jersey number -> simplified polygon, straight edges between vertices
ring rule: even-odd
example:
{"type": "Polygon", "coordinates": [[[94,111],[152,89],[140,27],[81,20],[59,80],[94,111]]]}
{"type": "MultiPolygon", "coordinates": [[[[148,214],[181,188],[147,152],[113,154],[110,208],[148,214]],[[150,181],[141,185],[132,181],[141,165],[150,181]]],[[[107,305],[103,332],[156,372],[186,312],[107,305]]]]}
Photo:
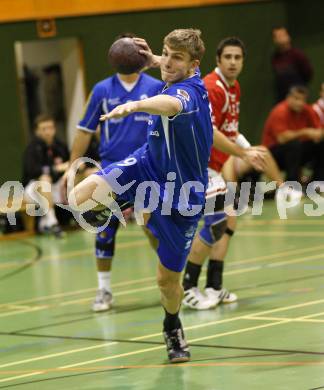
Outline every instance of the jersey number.
{"type": "Polygon", "coordinates": [[[128,166],[135,165],[137,162],[136,158],[132,157],[130,158],[128,158],[117,164],[117,166],[128,166]]]}

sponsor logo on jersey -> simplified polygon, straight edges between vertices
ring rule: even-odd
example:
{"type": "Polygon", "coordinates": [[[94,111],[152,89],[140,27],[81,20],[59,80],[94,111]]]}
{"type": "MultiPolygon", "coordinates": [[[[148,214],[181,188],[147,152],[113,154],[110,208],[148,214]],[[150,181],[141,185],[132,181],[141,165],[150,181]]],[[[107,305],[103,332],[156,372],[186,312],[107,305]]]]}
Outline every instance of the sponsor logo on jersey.
{"type": "Polygon", "coordinates": [[[150,133],[150,135],[159,137],[160,135],[158,131],[156,130],[151,130],[150,133]]]}
{"type": "Polygon", "coordinates": [[[113,105],[117,105],[121,104],[120,99],[120,97],[115,97],[113,98],[109,98],[108,100],[108,104],[113,105]]]}
{"type": "Polygon", "coordinates": [[[150,115],[135,115],[134,120],[137,121],[144,121],[149,123],[150,119],[150,115]]]}
{"type": "Polygon", "coordinates": [[[189,102],[190,100],[190,96],[189,96],[188,92],[182,89],[177,89],[177,94],[181,96],[187,101],[189,102]]]}

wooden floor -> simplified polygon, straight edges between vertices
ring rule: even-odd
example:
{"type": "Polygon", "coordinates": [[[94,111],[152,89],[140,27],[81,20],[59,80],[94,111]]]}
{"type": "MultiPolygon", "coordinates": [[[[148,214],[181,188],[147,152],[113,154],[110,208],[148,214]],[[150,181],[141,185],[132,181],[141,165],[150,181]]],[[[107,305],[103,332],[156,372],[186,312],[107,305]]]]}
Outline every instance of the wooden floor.
{"type": "Polygon", "coordinates": [[[120,231],[113,275],[113,290],[116,303],[110,312],[99,314],[91,313],[90,306],[96,290],[96,276],[93,255],[93,236],[83,231],[69,233],[66,238],[59,240],[52,237],[29,237],[0,243],[0,388],[35,389],[103,389],[126,390],[130,389],[209,390],[269,390],[278,389],[297,390],[324,389],[324,217],[305,217],[302,205],[289,214],[288,221],[280,220],[274,202],[268,201],[261,216],[253,217],[249,214],[240,217],[237,232],[233,238],[226,265],[225,286],[239,295],[238,303],[220,306],[213,310],[198,312],[183,309],[181,314],[187,337],[191,345],[192,359],[190,363],[179,365],[168,365],[161,335],[162,312],[155,282],[156,256],[150,249],[139,227],[132,225],[120,231]]]}

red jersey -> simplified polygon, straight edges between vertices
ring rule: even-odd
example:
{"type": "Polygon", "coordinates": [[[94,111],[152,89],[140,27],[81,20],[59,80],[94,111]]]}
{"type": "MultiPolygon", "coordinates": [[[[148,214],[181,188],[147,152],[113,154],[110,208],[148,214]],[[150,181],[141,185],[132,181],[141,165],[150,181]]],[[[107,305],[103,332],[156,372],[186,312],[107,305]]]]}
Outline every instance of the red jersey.
{"type": "Polygon", "coordinates": [[[312,106],[314,110],[317,114],[320,120],[321,127],[324,128],[324,98],[321,98],[317,100],[312,106]]]}
{"type": "Polygon", "coordinates": [[[301,112],[296,112],[291,110],[288,105],[286,100],[276,105],[272,110],[269,115],[264,126],[262,144],[268,147],[271,147],[278,144],[277,135],[288,130],[292,130],[297,131],[306,128],[319,128],[320,126],[319,119],[314,111],[310,105],[306,105],[301,112]]]}
{"type": "MultiPolygon", "coordinates": [[[[203,80],[207,90],[212,112],[212,119],[213,125],[217,127],[225,136],[234,142],[238,136],[239,118],[240,94],[240,86],[237,80],[234,85],[230,86],[218,67],[214,71],[205,76],[203,80]]],[[[224,164],[229,157],[229,155],[219,151],[212,147],[209,165],[210,167],[218,172],[220,172],[224,164]]]]}

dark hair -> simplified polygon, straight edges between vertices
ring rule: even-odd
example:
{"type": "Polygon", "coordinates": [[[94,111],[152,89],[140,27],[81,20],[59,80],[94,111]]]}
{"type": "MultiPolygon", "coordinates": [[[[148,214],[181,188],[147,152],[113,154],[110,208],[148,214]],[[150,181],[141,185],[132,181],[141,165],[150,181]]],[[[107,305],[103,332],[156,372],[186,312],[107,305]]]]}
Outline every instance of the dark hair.
{"type": "Polygon", "coordinates": [[[305,86],[301,85],[293,85],[295,86],[291,86],[288,93],[288,96],[294,93],[298,93],[303,95],[306,96],[308,95],[308,90],[305,86]]]}
{"type": "Polygon", "coordinates": [[[287,26],[286,28],[284,25],[276,25],[272,27],[272,34],[275,30],[279,30],[283,29],[287,31],[288,32],[287,26]]]}
{"type": "Polygon", "coordinates": [[[40,114],[35,118],[34,123],[34,129],[38,129],[36,128],[40,125],[38,124],[49,121],[53,121],[55,124],[55,120],[54,117],[48,114],[40,114]]]}
{"type": "Polygon", "coordinates": [[[116,41],[122,38],[135,38],[138,36],[135,33],[131,32],[124,32],[120,33],[117,37],[116,35],[115,41],[116,41]]]}
{"type": "Polygon", "coordinates": [[[217,57],[220,58],[225,47],[230,46],[240,47],[242,49],[243,57],[245,57],[246,53],[245,45],[244,44],[242,40],[237,37],[233,37],[228,37],[223,39],[219,44],[217,48],[216,53],[217,57]]]}

